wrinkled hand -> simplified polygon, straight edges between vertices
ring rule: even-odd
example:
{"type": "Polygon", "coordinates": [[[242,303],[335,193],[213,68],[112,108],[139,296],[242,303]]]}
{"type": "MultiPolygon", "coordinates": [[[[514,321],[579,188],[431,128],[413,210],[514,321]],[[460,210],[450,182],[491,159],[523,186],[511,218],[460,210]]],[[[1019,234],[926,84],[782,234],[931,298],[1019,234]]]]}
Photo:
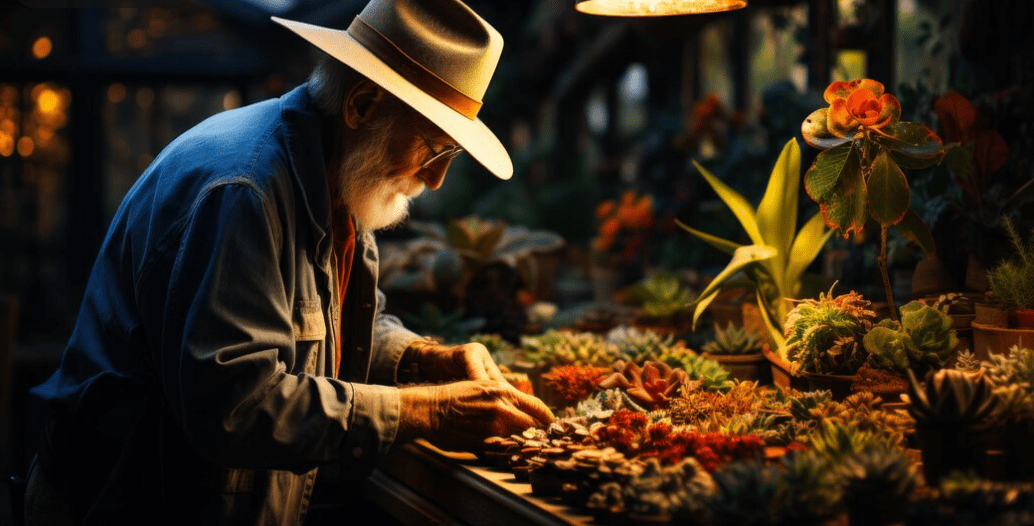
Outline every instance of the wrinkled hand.
{"type": "Polygon", "coordinates": [[[497,382],[506,382],[487,349],[482,343],[470,343],[459,345],[428,344],[417,346],[415,359],[419,360],[422,380],[436,382],[466,380],[493,380],[497,382]]]}
{"type": "Polygon", "coordinates": [[[417,438],[424,438],[443,449],[470,451],[479,448],[485,438],[492,436],[506,436],[537,425],[547,425],[554,420],[553,414],[539,399],[521,392],[504,383],[486,379],[475,381],[463,381],[447,384],[401,388],[401,413],[397,441],[405,441],[417,438]]]}

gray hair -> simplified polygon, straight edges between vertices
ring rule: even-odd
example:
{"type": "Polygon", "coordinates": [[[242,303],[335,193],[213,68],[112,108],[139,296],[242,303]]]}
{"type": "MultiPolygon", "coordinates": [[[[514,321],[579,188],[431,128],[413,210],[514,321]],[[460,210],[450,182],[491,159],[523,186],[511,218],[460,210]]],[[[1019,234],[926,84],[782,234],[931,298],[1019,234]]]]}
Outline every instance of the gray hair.
{"type": "Polygon", "coordinates": [[[322,53],[309,78],[308,85],[308,93],[316,106],[324,115],[337,115],[341,113],[342,105],[349,89],[357,82],[366,77],[349,66],[325,53],[322,53]]]}

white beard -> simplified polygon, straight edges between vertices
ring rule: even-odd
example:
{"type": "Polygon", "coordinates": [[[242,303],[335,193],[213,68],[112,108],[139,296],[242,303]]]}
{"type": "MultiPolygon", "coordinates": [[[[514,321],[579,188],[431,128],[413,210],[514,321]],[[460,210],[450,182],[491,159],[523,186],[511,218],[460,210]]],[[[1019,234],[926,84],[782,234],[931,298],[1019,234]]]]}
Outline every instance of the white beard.
{"type": "Polygon", "coordinates": [[[339,164],[339,194],[336,202],[343,203],[355,217],[361,231],[370,232],[398,225],[408,217],[409,203],[424,190],[425,185],[417,178],[404,178],[392,175],[387,160],[387,148],[394,124],[394,119],[371,126],[361,137],[360,143],[352,146],[339,164]]]}

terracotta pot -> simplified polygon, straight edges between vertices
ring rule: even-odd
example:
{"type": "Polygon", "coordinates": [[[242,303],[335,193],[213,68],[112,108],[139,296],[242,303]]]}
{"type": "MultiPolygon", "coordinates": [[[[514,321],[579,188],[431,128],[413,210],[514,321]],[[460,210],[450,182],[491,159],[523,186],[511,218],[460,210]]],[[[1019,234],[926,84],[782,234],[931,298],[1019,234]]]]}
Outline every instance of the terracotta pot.
{"type": "Polygon", "coordinates": [[[823,390],[830,390],[833,400],[842,400],[851,394],[851,386],[857,377],[856,375],[841,375],[814,373],[806,371],[801,371],[800,374],[808,383],[808,390],[812,391],[823,390]]]}
{"type": "Polygon", "coordinates": [[[973,352],[980,360],[988,360],[991,354],[1007,354],[1010,348],[1015,345],[1021,347],[1034,348],[1034,328],[1010,328],[985,324],[974,321],[972,325],[973,337],[973,352]]]}
{"type": "Polygon", "coordinates": [[[800,391],[804,391],[808,389],[808,383],[803,377],[797,376],[790,373],[790,365],[788,361],[781,356],[766,343],[762,347],[762,353],[770,365],[773,384],[777,387],[784,388],[792,388],[800,391]]]}
{"type": "Polygon", "coordinates": [[[971,324],[976,323],[993,326],[1008,327],[1009,317],[1008,312],[1004,310],[986,303],[978,303],[974,305],[975,313],[975,317],[971,324]]]}
{"type": "Polygon", "coordinates": [[[732,355],[712,354],[705,352],[700,357],[718,362],[721,366],[729,372],[732,378],[742,381],[751,381],[756,382],[760,385],[769,385],[773,384],[771,366],[762,353],[739,355],[732,355]]]}
{"type": "Polygon", "coordinates": [[[1017,309],[1015,312],[1016,326],[1019,328],[1034,328],[1034,309],[1017,309]]]}

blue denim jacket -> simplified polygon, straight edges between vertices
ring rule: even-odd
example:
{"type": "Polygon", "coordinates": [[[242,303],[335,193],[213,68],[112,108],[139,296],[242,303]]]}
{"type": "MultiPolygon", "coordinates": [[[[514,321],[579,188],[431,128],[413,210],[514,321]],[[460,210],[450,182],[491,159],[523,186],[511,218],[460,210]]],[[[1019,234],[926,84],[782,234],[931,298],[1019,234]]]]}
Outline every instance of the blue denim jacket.
{"type": "Polygon", "coordinates": [[[382,314],[383,298],[377,288],[377,250],[372,234],[358,236],[347,312],[340,312],[320,120],[304,84],[282,97],[212,116],[172,142],[137,181],[116,213],[91,274],[76,325],[57,372],[33,392],[49,405],[58,431],[52,438],[56,473],[67,478],[78,513],[94,524],[113,523],[142,512],[174,522],[296,524],[303,522],[318,466],[331,464],[344,473],[364,476],[389,449],[397,429],[400,406],[395,369],[405,346],[419,336],[403,328],[396,318],[382,314]],[[343,338],[341,378],[333,378],[335,339],[343,338]]]}

